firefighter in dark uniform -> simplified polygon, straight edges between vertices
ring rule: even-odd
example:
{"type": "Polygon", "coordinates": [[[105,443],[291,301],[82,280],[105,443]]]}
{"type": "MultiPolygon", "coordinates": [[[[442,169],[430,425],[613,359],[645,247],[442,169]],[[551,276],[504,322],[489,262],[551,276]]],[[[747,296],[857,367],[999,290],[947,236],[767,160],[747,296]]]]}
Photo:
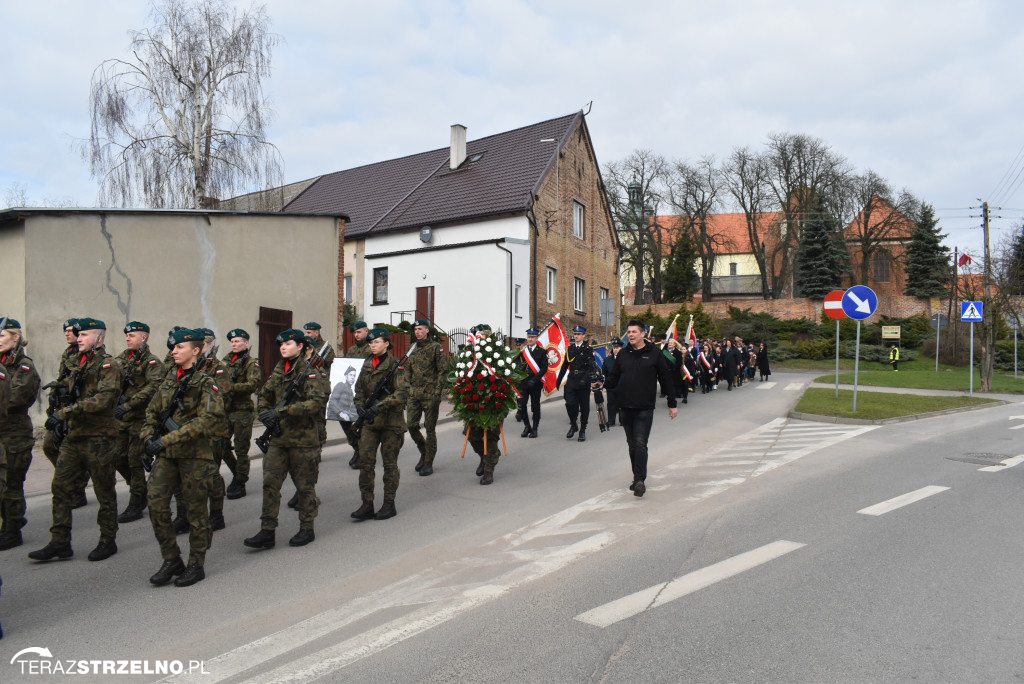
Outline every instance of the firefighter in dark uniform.
{"type": "Polygon", "coordinates": [[[558,384],[560,385],[567,372],[568,378],[565,384],[564,395],[567,412],[571,425],[566,437],[570,439],[579,431],[578,441],[585,442],[590,409],[591,380],[595,363],[592,349],[585,341],[586,329],[580,326],[573,329],[574,341],[567,349],[565,361],[558,376],[558,384]]]}
{"type": "Polygon", "coordinates": [[[520,437],[536,438],[541,412],[541,395],[543,388],[543,379],[548,370],[548,359],[546,349],[538,344],[539,331],[535,329],[528,329],[526,343],[522,350],[522,354],[517,360],[528,374],[526,378],[521,381],[518,387],[521,394],[518,400],[520,418],[524,424],[524,429],[520,437]],[[532,417],[532,424],[527,413],[528,403],[532,417]],[[526,359],[527,354],[533,360],[533,364],[528,363],[526,359]]]}

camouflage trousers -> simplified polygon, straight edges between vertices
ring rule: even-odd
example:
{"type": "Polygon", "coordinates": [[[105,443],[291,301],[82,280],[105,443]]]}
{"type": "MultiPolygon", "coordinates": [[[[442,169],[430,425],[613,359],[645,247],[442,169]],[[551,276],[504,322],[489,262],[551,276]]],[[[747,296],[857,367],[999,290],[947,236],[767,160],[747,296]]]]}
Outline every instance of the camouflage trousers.
{"type": "MultiPolygon", "coordinates": [[[[24,484],[32,458],[32,446],[30,441],[27,447],[17,450],[12,447],[7,449],[6,454],[7,461],[6,472],[0,477],[3,481],[0,485],[0,517],[2,517],[2,530],[13,532],[20,530],[27,522],[26,515],[26,502],[24,492],[24,484]]],[[[0,473],[5,469],[0,465],[0,473]]]]}
{"type": "Polygon", "coordinates": [[[398,456],[404,441],[404,432],[393,428],[377,430],[363,427],[359,446],[360,464],[359,487],[363,501],[373,502],[374,496],[376,454],[379,447],[383,468],[384,500],[394,501],[399,484],[400,472],[398,465],[398,456]]]}
{"type": "Polygon", "coordinates": [[[228,452],[224,459],[235,478],[244,484],[249,479],[250,467],[249,451],[252,443],[252,431],[254,416],[253,412],[233,412],[228,415],[231,435],[233,442],[234,453],[228,452]]]}
{"type": "Polygon", "coordinates": [[[173,459],[160,456],[156,459],[149,479],[148,498],[150,518],[163,560],[173,560],[182,554],[177,543],[170,508],[170,501],[175,492],[180,492],[179,507],[183,505],[190,526],[188,563],[203,566],[205,555],[212,542],[212,534],[207,506],[209,486],[217,467],[214,461],[206,459],[184,458],[173,459]]]}
{"type": "Polygon", "coordinates": [[[231,441],[227,438],[216,437],[211,439],[211,445],[214,456],[215,467],[211,473],[211,479],[208,486],[211,514],[222,514],[226,493],[226,483],[220,471],[220,466],[231,454],[231,441]]]}
{"type": "Polygon", "coordinates": [[[440,398],[427,398],[425,399],[409,399],[406,406],[407,426],[410,435],[425,463],[431,465],[436,455],[437,447],[436,426],[439,412],[440,398]],[[420,424],[421,416],[426,434],[425,439],[420,430],[420,424]]]}
{"type": "Polygon", "coordinates": [[[139,435],[142,425],[132,425],[127,429],[119,431],[115,443],[115,464],[116,470],[129,485],[129,506],[136,506],[141,508],[146,499],[146,473],[142,465],[142,457],[146,448],[139,435]]]}
{"type": "MultiPolygon", "coordinates": [[[[42,445],[42,451],[51,464],[56,468],[58,456],[58,450],[54,444],[54,432],[50,430],[46,430],[44,434],[42,445]]],[[[83,492],[89,481],[89,474],[85,471],[79,491],[83,492]]]]}
{"type": "Polygon", "coordinates": [[[318,513],[318,501],[315,488],[318,478],[320,448],[316,447],[283,447],[270,445],[263,461],[263,503],[261,517],[261,529],[273,530],[277,527],[281,501],[281,488],[286,477],[290,475],[298,493],[298,508],[300,529],[313,529],[313,522],[318,513]]]}
{"type": "Polygon", "coordinates": [[[72,523],[71,505],[82,489],[82,484],[86,476],[91,476],[95,495],[99,503],[97,521],[100,532],[100,541],[114,541],[118,527],[113,444],[114,439],[105,437],[89,437],[79,440],[65,440],[61,446],[51,487],[52,497],[52,511],[51,542],[70,542],[72,523]]]}
{"type": "Polygon", "coordinates": [[[473,449],[481,458],[485,472],[493,473],[501,454],[498,444],[499,438],[499,429],[495,428],[485,431],[481,428],[471,425],[469,429],[468,440],[473,449]]]}

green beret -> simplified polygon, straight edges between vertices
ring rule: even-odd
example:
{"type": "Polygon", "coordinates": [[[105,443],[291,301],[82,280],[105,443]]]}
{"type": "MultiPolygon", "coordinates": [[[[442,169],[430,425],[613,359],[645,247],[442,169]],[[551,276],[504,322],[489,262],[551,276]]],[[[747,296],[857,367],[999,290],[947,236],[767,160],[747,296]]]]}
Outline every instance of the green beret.
{"type": "Polygon", "coordinates": [[[382,338],[386,341],[390,341],[390,333],[387,329],[383,328],[373,328],[369,333],[367,337],[368,340],[373,340],[378,338],[382,338]]]}
{"type": "Polygon", "coordinates": [[[294,341],[300,343],[304,343],[305,336],[302,330],[292,328],[291,329],[287,329],[281,332],[276,336],[275,341],[279,344],[289,341],[294,341]]]}
{"type": "Polygon", "coordinates": [[[249,334],[243,329],[238,328],[230,330],[227,334],[227,339],[230,340],[234,338],[239,337],[249,340],[250,338],[249,334]]]}
{"type": "Polygon", "coordinates": [[[62,327],[62,330],[66,330],[67,328],[71,327],[79,331],[79,320],[76,318],[70,318],[65,320],[62,327]]]}
{"type": "Polygon", "coordinates": [[[124,333],[135,332],[135,331],[149,333],[150,329],[148,325],[144,323],[136,321],[134,321],[127,324],[124,328],[124,333]]]}
{"type": "Polygon", "coordinates": [[[202,327],[204,328],[196,328],[196,332],[197,331],[201,332],[204,336],[212,337],[216,338],[214,331],[208,328],[202,327]]]}
{"type": "Polygon", "coordinates": [[[16,320],[12,318],[7,318],[3,328],[5,330],[10,329],[21,330],[21,324],[16,320]]]}
{"type": "Polygon", "coordinates": [[[316,322],[307,322],[303,327],[304,330],[321,330],[321,325],[316,322]]]}
{"type": "Polygon", "coordinates": [[[363,321],[357,321],[351,325],[350,328],[351,331],[354,332],[361,329],[368,328],[367,322],[363,321]]]}
{"type": "Polygon", "coordinates": [[[168,340],[168,346],[171,348],[178,344],[186,342],[196,342],[200,343],[204,342],[204,335],[202,329],[197,329],[179,328],[171,333],[168,340]]]}
{"type": "Polygon", "coordinates": [[[92,330],[106,330],[105,322],[92,318],[82,318],[78,319],[79,325],[79,329],[83,331],[92,330]]]}
{"type": "Polygon", "coordinates": [[[413,323],[413,327],[423,326],[429,328],[431,327],[430,323],[425,319],[418,319],[413,323]]]}
{"type": "Polygon", "coordinates": [[[476,328],[480,331],[486,330],[491,332],[491,328],[488,324],[484,323],[480,323],[482,324],[477,324],[476,328]]]}

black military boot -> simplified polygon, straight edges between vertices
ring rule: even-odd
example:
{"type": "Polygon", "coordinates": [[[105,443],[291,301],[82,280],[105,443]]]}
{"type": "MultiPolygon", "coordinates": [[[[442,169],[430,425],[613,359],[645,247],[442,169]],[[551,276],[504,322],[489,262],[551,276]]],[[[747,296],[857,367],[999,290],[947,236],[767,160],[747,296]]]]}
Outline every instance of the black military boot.
{"type": "Polygon", "coordinates": [[[85,492],[83,488],[72,500],[71,505],[71,509],[77,509],[85,506],[89,503],[85,492]]]}
{"type": "Polygon", "coordinates": [[[414,468],[416,472],[420,472],[424,466],[425,462],[425,453],[421,452],[420,457],[417,463],[414,468]]]}
{"type": "Polygon", "coordinates": [[[360,461],[359,455],[357,450],[354,450],[353,457],[349,460],[348,464],[351,469],[356,469],[356,470],[360,469],[360,465],[359,461],[360,461]]]}
{"type": "Polygon", "coordinates": [[[571,439],[576,433],[579,429],[576,423],[572,423],[570,428],[566,436],[567,439],[571,439]]]}
{"type": "Polygon", "coordinates": [[[234,477],[226,490],[225,495],[227,499],[235,500],[246,496],[245,482],[241,481],[234,477]]]}
{"type": "Polygon", "coordinates": [[[419,471],[419,476],[428,476],[433,474],[432,462],[424,462],[423,466],[419,471]]]}
{"type": "Polygon", "coordinates": [[[117,553],[117,548],[116,544],[113,540],[109,541],[103,541],[101,540],[95,548],[89,553],[88,558],[89,561],[100,561],[105,560],[117,553]]]}
{"type": "Polygon", "coordinates": [[[292,509],[297,509],[299,495],[297,490],[294,495],[291,497],[287,503],[287,506],[292,509]]]}
{"type": "Polygon", "coordinates": [[[0,551],[7,550],[22,545],[23,541],[20,530],[6,531],[0,532],[0,551]]]}
{"type": "Polygon", "coordinates": [[[393,517],[398,514],[395,506],[394,501],[385,499],[379,511],[374,516],[376,520],[385,520],[393,517]]]}
{"type": "Polygon", "coordinates": [[[300,529],[289,541],[289,545],[295,547],[303,546],[315,540],[315,534],[313,529],[300,529]]]}
{"type": "Polygon", "coordinates": [[[183,508],[178,508],[175,519],[172,522],[175,534],[182,534],[189,531],[190,527],[189,522],[183,508]]]}
{"type": "Polygon", "coordinates": [[[483,485],[489,485],[493,483],[493,472],[487,471],[489,472],[484,472],[479,484],[483,485]]]}
{"type": "Polygon", "coordinates": [[[243,543],[246,547],[260,549],[269,549],[275,546],[275,530],[261,529],[259,533],[252,537],[244,539],[243,543]]]}
{"type": "Polygon", "coordinates": [[[126,523],[135,521],[141,519],[143,516],[143,510],[140,506],[130,503],[126,508],[117,518],[117,523],[126,523]]]}
{"type": "Polygon", "coordinates": [[[521,438],[527,438],[531,431],[531,426],[526,413],[524,411],[523,416],[523,420],[524,428],[521,434],[521,438]]]}
{"type": "Polygon", "coordinates": [[[484,466],[483,459],[481,456],[480,461],[480,462],[476,470],[476,474],[478,477],[483,475],[484,471],[484,466]]]}
{"type": "Polygon", "coordinates": [[[70,542],[55,542],[51,541],[43,548],[29,553],[28,557],[33,560],[42,561],[49,561],[56,558],[60,560],[69,559],[73,556],[73,551],[70,542]]]}
{"type": "Polygon", "coordinates": [[[367,520],[374,518],[375,514],[372,501],[365,501],[364,499],[359,509],[351,513],[351,517],[359,521],[367,520]]]}
{"type": "Polygon", "coordinates": [[[219,512],[211,512],[209,516],[209,524],[212,531],[216,531],[225,529],[226,525],[222,510],[219,512]]]}
{"type": "Polygon", "coordinates": [[[189,564],[185,571],[174,581],[175,586],[180,587],[185,587],[190,586],[206,578],[205,573],[202,566],[194,564],[189,564]]]}
{"type": "Polygon", "coordinates": [[[580,442],[586,442],[586,425],[582,425],[580,429],[578,438],[576,439],[580,442]]]}
{"type": "Polygon", "coordinates": [[[532,425],[528,436],[531,438],[537,438],[537,430],[539,423],[539,416],[534,415],[532,425]]]}
{"type": "Polygon", "coordinates": [[[171,582],[177,576],[184,572],[186,568],[180,556],[172,560],[165,560],[158,571],[148,580],[153,584],[157,586],[163,586],[171,582]]]}

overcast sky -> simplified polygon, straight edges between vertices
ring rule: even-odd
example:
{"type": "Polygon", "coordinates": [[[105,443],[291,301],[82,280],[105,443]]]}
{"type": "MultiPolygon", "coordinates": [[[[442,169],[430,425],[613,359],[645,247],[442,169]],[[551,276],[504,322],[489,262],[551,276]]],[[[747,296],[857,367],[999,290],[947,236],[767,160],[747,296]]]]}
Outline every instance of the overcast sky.
{"type": "MultiPolygon", "coordinates": [[[[274,76],[265,84],[276,113],[269,139],[282,150],[287,182],[448,145],[450,124],[463,123],[472,139],[574,112],[594,101],[588,124],[602,165],[645,147],[672,160],[727,155],[734,146],[761,147],[770,132],[802,133],[821,138],[861,171],[871,169],[936,206],[949,246],[981,250],[979,197],[996,203],[993,240],[1012,231],[1024,214],[1024,3],[1016,0],[961,2],[935,0],[624,2],[620,0],[359,1],[339,0],[269,0],[273,31],[283,38],[273,56],[274,76]]],[[[126,56],[127,32],[147,25],[148,6],[139,1],[0,1],[3,24],[0,123],[0,196],[19,183],[32,203],[70,200],[81,206],[95,206],[96,187],[73,145],[88,134],[88,91],[92,70],[105,58],[126,56]]]]}

